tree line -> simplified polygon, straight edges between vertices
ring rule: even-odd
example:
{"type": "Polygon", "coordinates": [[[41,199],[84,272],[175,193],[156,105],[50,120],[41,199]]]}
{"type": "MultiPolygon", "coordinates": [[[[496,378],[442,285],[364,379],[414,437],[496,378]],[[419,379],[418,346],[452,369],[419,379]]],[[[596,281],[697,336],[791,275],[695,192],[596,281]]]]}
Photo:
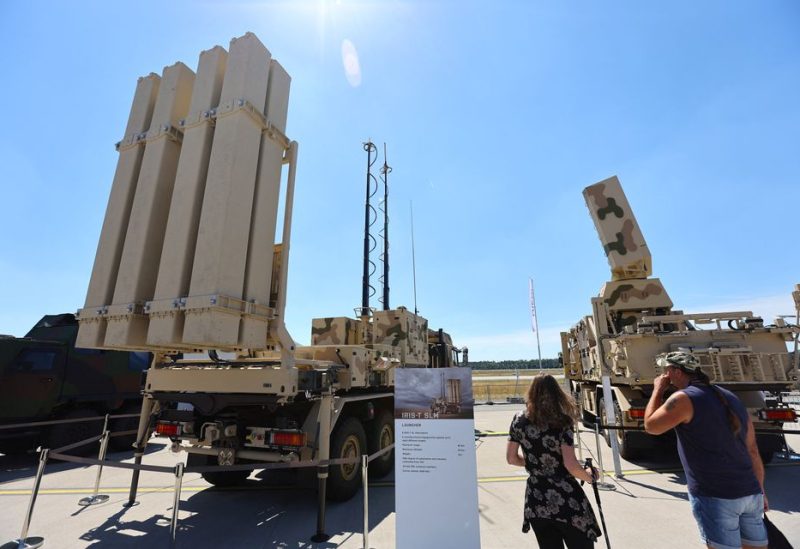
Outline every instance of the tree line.
{"type": "MultiPolygon", "coordinates": [[[[477,361],[469,360],[469,366],[474,370],[485,370],[530,369],[539,369],[539,363],[538,359],[521,359],[519,360],[487,361],[477,361]]],[[[543,358],[541,362],[542,368],[547,369],[561,369],[562,367],[558,358],[543,358]]]]}

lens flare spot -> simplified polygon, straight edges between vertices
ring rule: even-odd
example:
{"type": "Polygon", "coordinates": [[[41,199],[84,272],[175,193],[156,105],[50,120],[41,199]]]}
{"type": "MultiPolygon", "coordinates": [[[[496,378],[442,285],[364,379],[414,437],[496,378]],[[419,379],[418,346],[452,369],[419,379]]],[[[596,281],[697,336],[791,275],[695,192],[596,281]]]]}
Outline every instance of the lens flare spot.
{"type": "Polygon", "coordinates": [[[353,43],[348,39],[344,39],[342,43],[341,50],[343,66],[346,78],[349,84],[353,87],[358,87],[361,83],[362,78],[360,65],[357,51],[353,43]]]}

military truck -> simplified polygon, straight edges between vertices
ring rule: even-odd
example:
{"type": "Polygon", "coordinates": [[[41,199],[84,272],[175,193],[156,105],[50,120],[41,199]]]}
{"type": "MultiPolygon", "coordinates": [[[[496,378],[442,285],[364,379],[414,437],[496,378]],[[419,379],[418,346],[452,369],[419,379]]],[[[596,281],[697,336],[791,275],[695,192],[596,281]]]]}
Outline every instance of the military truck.
{"type": "MultiPolygon", "coordinates": [[[[170,438],[174,452],[187,451],[190,464],[230,464],[253,462],[285,462],[332,458],[350,458],[374,453],[391,445],[394,440],[394,371],[402,367],[429,367],[442,356],[426,320],[402,307],[386,311],[377,311],[365,318],[321,318],[312,320],[312,345],[294,348],[294,366],[287,367],[278,353],[238,353],[229,361],[183,359],[173,362],[158,356],[147,378],[145,392],[153,405],[152,420],[156,435],[170,438]],[[325,452],[323,440],[330,445],[325,452]]],[[[327,481],[327,498],[336,500],[349,499],[360,486],[360,468],[353,463],[331,467],[327,481]]],[[[241,483],[249,476],[249,471],[203,473],[204,478],[213,485],[224,486],[241,483]]],[[[394,464],[392,451],[370,464],[370,474],[379,477],[389,472],[394,464]]],[[[443,367],[458,366],[458,349],[450,346],[443,367]]]]}
{"type": "MultiPolygon", "coordinates": [[[[138,413],[141,408],[141,388],[144,370],[149,366],[150,354],[75,348],[74,344],[78,329],[78,322],[73,314],[45,315],[24,337],[0,336],[0,426],[66,419],[99,418],[105,414],[125,414],[138,413]]],[[[8,429],[0,429],[0,452],[5,454],[24,453],[40,444],[55,448],[93,436],[100,432],[102,424],[100,420],[8,429]]],[[[135,429],[139,422],[135,420],[120,418],[111,421],[110,430],[118,431],[135,429]]],[[[109,442],[114,449],[130,449],[135,437],[113,437],[109,442]]]]}
{"type": "MultiPolygon", "coordinates": [[[[151,432],[170,440],[173,452],[187,452],[189,464],[292,463],[355,457],[389,447],[394,440],[393,387],[397,367],[457,367],[460,355],[446,331],[429,329],[427,320],[403,307],[377,309],[362,305],[354,316],[313,319],[310,345],[297,345],[284,324],[294,189],[298,146],[284,135],[290,77],[252,33],[231,41],[230,52],[219,46],[201,53],[196,74],[180,62],[139,80],[125,136],[118,147],[120,155],[84,307],[79,312],[81,346],[105,349],[143,349],[155,354],[146,378],[136,457],[139,462],[151,432]],[[279,206],[283,206],[283,235],[276,241],[279,206]]],[[[349,499],[360,486],[361,468],[353,462],[317,470],[321,493],[332,499],[349,499]]],[[[242,483],[250,471],[203,472],[204,479],[218,486],[242,483]]],[[[394,465],[392,451],[370,463],[370,474],[383,475],[394,465]]],[[[320,262],[319,277],[337,265],[320,262]]]]}
{"type": "MultiPolygon", "coordinates": [[[[615,435],[622,458],[630,459],[645,453],[660,443],[669,443],[669,437],[656,438],[636,429],[643,427],[644,410],[652,392],[654,378],[662,373],[654,359],[659,353],[682,350],[691,351],[699,358],[701,368],[711,381],[736,393],[746,405],[756,428],[780,430],[784,422],[797,421],[794,411],[776,399],[765,400],[765,392],[779,393],[790,389],[798,380],[798,364],[789,357],[787,342],[796,341],[800,330],[779,318],[770,326],[750,311],[735,311],[689,314],[673,309],[673,303],[659,279],[652,277],[651,255],[618,179],[612,177],[584,189],[583,194],[611,269],[612,279],[604,284],[598,297],[591,299],[592,312],[561,336],[564,370],[586,421],[592,422],[599,417],[602,424],[620,428],[605,433],[606,440],[615,435]],[[608,414],[602,384],[605,375],[610,382],[614,414],[608,414]]],[[[757,440],[762,457],[767,463],[783,443],[781,436],[758,433],[757,440]]],[[[800,308],[800,289],[799,285],[794,292],[795,303],[800,308]]]]}

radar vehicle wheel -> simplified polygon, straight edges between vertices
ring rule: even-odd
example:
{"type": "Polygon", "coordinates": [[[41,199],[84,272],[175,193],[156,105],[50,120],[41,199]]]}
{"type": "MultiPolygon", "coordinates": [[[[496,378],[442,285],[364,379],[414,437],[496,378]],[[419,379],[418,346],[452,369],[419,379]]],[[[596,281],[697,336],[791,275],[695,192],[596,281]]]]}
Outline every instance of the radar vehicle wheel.
{"type": "Polygon", "coordinates": [[[609,447],[611,447],[611,436],[616,437],[618,445],[620,457],[627,460],[637,459],[638,455],[638,451],[632,447],[630,439],[630,433],[624,430],[623,425],[621,408],[618,402],[614,399],[613,403],[615,412],[615,420],[610,422],[606,416],[604,399],[599,399],[599,413],[601,421],[601,425],[613,425],[619,429],[601,429],[602,435],[609,447]]]}

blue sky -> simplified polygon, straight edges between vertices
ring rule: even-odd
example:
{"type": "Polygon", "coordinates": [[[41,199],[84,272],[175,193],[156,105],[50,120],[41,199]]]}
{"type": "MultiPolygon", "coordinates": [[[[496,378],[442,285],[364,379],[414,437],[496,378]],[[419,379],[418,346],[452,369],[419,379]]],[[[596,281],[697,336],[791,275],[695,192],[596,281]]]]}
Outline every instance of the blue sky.
{"type": "Polygon", "coordinates": [[[443,327],[477,359],[533,358],[537,352],[528,313],[528,276],[535,278],[544,357],[556,356],[559,332],[589,312],[589,299],[609,277],[606,261],[580,193],[584,187],[614,174],[620,178],[653,254],[654,270],[678,307],[691,312],[745,308],[768,317],[794,312],[789,292],[800,279],[797,237],[800,161],[800,4],[793,2],[479,2],[311,1],[196,3],[184,2],[45,2],[8,0],[0,4],[3,123],[0,127],[0,186],[4,205],[0,223],[0,333],[22,335],[42,314],[73,311],[82,306],[117,157],[113,146],[122,136],[137,78],[180,60],[194,68],[200,51],[252,30],[293,77],[287,134],[300,143],[287,313],[289,330],[300,343],[308,343],[311,317],[347,315],[360,303],[361,257],[365,155],[360,144],[368,138],[389,146],[392,304],[413,307],[409,206],[414,201],[418,308],[434,327],[443,327]],[[342,55],[344,41],[357,56],[360,72],[347,78],[342,55]]]}

